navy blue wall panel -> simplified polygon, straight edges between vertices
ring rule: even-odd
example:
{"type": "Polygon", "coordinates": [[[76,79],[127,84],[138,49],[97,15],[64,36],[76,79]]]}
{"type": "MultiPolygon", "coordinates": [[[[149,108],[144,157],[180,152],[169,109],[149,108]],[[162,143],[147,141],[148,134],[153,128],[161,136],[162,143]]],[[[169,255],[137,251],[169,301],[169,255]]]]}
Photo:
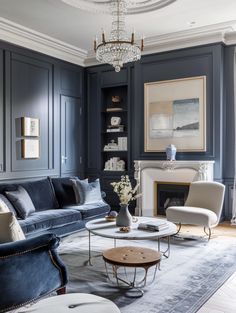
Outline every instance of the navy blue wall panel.
{"type": "Polygon", "coordinates": [[[225,126],[224,149],[225,152],[223,156],[224,160],[224,179],[233,179],[235,170],[234,167],[234,139],[235,141],[234,134],[235,129],[234,120],[234,73],[235,51],[235,47],[225,47],[225,56],[224,60],[225,60],[224,78],[225,85],[224,83],[225,89],[224,105],[225,113],[225,126]]]}
{"type": "Polygon", "coordinates": [[[110,67],[110,70],[103,71],[101,75],[101,85],[102,87],[114,85],[123,84],[127,84],[128,80],[128,76],[127,71],[126,69],[120,69],[122,70],[114,75],[114,69],[110,67]]]}
{"type": "Polygon", "coordinates": [[[233,195],[234,178],[235,168],[234,159],[235,161],[235,138],[234,107],[234,81],[235,47],[233,46],[231,47],[225,47],[224,62],[224,138],[223,142],[224,144],[223,148],[224,178],[224,182],[226,186],[225,203],[225,216],[229,219],[231,218],[233,195]]]}
{"type": "Polygon", "coordinates": [[[147,56],[143,57],[140,63],[135,66],[136,73],[135,92],[134,100],[135,104],[134,116],[135,130],[136,135],[133,139],[135,150],[134,159],[165,159],[165,153],[150,153],[144,152],[144,83],[151,82],[174,79],[198,76],[206,76],[206,94],[207,114],[206,131],[207,147],[206,152],[194,152],[177,153],[177,159],[182,160],[186,159],[191,160],[212,159],[216,161],[215,168],[215,179],[222,179],[222,160],[221,156],[222,146],[222,135],[223,121],[221,113],[222,107],[222,76],[223,72],[222,53],[222,46],[218,45],[205,47],[188,49],[178,51],[147,56]]]}
{"type": "Polygon", "coordinates": [[[63,176],[68,176],[80,172],[81,154],[82,140],[81,136],[82,132],[81,125],[81,102],[79,98],[66,96],[61,96],[61,172],[63,176]]]}
{"type": "Polygon", "coordinates": [[[100,77],[100,73],[95,72],[95,73],[92,72],[87,74],[87,85],[88,89],[87,100],[87,155],[87,172],[91,173],[100,171],[101,161],[100,149],[101,141],[100,127],[101,127],[100,113],[101,107],[101,98],[100,77]]]}
{"type": "Polygon", "coordinates": [[[4,124],[5,120],[4,115],[4,90],[3,92],[4,86],[4,79],[3,64],[4,66],[3,59],[3,52],[4,51],[0,50],[0,173],[4,171],[4,129],[4,124]]]}
{"type": "Polygon", "coordinates": [[[10,63],[11,73],[11,89],[10,100],[7,104],[10,108],[11,132],[11,148],[12,152],[11,159],[11,172],[21,171],[49,170],[53,169],[54,162],[53,158],[54,154],[53,144],[53,137],[54,133],[53,124],[53,116],[52,112],[54,111],[52,99],[52,65],[42,62],[37,61],[33,59],[16,54],[12,54],[10,63]],[[25,117],[39,117],[40,127],[40,134],[39,138],[40,142],[40,158],[26,160],[21,157],[21,141],[23,137],[21,135],[21,117],[25,117]]]}
{"type": "MultiPolygon", "coordinates": [[[[61,161],[61,145],[63,144],[61,134],[60,102],[62,95],[77,97],[80,106],[74,117],[79,122],[81,118],[80,113],[82,114],[84,85],[84,69],[80,67],[19,47],[4,42],[0,42],[0,180],[10,180],[23,179],[51,176],[58,176],[62,174],[61,161]],[[21,148],[21,123],[20,118],[24,116],[29,117],[35,117],[40,119],[40,158],[36,159],[23,159],[21,148]]],[[[79,131],[74,132],[73,142],[67,143],[67,149],[72,148],[68,145],[78,146],[84,144],[84,137],[83,121],[79,126],[79,131]]],[[[80,157],[76,157],[77,166],[73,164],[73,171],[72,175],[83,174],[84,170],[80,163],[80,157]]],[[[84,153],[84,148],[80,147],[81,155],[84,153]]]]}
{"type": "MultiPolygon", "coordinates": [[[[165,153],[151,153],[144,152],[144,83],[151,82],[198,76],[206,76],[207,102],[207,130],[206,132],[207,146],[206,152],[187,152],[177,153],[177,159],[182,160],[199,160],[204,159],[211,160],[215,160],[215,180],[221,180],[223,176],[223,159],[222,155],[223,133],[223,50],[222,44],[216,44],[207,46],[191,48],[163,53],[143,56],[140,62],[129,65],[123,70],[122,77],[127,77],[130,97],[130,103],[131,139],[130,137],[132,161],[136,159],[166,159],[165,153]],[[124,71],[127,73],[125,76],[124,71]]],[[[108,66],[99,66],[86,69],[90,81],[88,85],[88,97],[99,100],[98,94],[104,80],[98,76],[109,77],[110,86],[118,84],[121,76],[116,77],[117,73],[108,66]],[[92,77],[96,78],[90,86],[92,77]]],[[[88,151],[88,159],[92,158],[97,148],[97,143],[93,141],[94,146],[89,142],[90,148],[88,151]]],[[[91,128],[99,130],[99,125],[95,126],[96,120],[91,121],[91,111],[88,115],[88,122],[90,132],[91,128]]],[[[93,114],[98,114],[94,110],[93,114]]],[[[92,165],[95,169],[96,164],[92,165]]]]}

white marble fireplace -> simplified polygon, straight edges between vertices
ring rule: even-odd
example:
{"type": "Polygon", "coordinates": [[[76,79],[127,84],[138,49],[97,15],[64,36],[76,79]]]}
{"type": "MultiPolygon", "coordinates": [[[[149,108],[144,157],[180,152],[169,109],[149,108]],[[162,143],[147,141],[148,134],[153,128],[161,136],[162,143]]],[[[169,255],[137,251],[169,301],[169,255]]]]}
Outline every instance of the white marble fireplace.
{"type": "Polygon", "coordinates": [[[137,199],[137,205],[135,214],[141,216],[152,216],[156,215],[155,187],[157,183],[183,184],[188,184],[194,181],[202,180],[209,181],[213,180],[214,174],[214,161],[166,161],[144,160],[134,160],[135,172],[135,178],[139,184],[139,192],[142,196],[137,199]]]}

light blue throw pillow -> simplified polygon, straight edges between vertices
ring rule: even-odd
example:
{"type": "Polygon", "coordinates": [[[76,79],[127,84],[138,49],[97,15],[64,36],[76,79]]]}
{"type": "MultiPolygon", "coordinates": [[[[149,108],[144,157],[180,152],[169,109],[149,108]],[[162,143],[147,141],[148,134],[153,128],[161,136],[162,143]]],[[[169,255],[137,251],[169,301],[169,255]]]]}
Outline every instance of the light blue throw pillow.
{"type": "MultiPolygon", "coordinates": [[[[102,201],[101,190],[100,185],[100,181],[101,180],[97,179],[93,182],[89,183],[88,180],[84,180],[74,179],[72,181],[74,190],[77,195],[79,194],[79,203],[77,204],[89,204],[98,202],[102,201]]],[[[75,198],[78,199],[78,197],[75,198]]]]}

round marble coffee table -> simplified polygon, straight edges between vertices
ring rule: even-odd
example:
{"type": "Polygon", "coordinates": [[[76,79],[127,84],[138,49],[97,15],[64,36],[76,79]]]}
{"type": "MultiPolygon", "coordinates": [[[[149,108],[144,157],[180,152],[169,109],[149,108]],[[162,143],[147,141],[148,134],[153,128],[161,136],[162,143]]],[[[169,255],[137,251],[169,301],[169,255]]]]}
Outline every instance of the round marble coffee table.
{"type": "Polygon", "coordinates": [[[131,231],[127,233],[121,232],[114,222],[106,221],[105,218],[97,219],[87,222],[85,226],[89,233],[89,262],[91,265],[91,234],[103,237],[108,238],[114,239],[114,246],[116,246],[116,239],[125,240],[139,240],[158,239],[158,251],[161,250],[160,245],[160,238],[167,238],[167,248],[165,251],[161,251],[162,253],[165,257],[169,257],[170,251],[170,236],[175,234],[177,232],[177,228],[175,224],[166,220],[167,226],[164,230],[158,231],[153,231],[141,230],[137,228],[140,223],[152,222],[158,219],[154,217],[136,217],[137,221],[133,224],[132,222],[131,231]]]}

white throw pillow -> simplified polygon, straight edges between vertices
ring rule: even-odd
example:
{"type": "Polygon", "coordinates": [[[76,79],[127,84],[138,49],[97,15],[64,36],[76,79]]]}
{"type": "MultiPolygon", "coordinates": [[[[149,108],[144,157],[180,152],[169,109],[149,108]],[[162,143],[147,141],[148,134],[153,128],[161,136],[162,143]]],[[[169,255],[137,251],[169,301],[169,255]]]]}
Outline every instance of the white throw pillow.
{"type": "Polygon", "coordinates": [[[6,212],[4,213],[0,213],[0,243],[3,243],[12,242],[25,239],[25,236],[17,220],[12,212],[6,212]]]}
{"type": "Polygon", "coordinates": [[[0,199],[0,213],[3,213],[10,212],[9,208],[8,207],[5,203],[5,202],[0,199]]]}

